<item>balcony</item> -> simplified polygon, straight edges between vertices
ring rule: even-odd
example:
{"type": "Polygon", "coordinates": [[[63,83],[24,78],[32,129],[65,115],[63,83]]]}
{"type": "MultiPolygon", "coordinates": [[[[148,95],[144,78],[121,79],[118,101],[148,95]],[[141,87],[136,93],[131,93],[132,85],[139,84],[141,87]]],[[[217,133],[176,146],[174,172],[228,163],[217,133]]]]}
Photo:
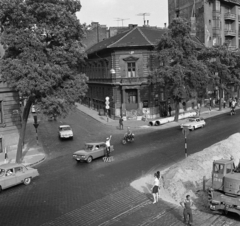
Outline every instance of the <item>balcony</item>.
{"type": "Polygon", "coordinates": [[[232,29],[225,29],[225,36],[233,36],[231,37],[236,36],[236,31],[232,29]]]}
{"type": "Polygon", "coordinates": [[[107,84],[124,85],[139,85],[143,83],[148,83],[148,78],[146,77],[114,77],[114,76],[111,78],[90,78],[88,82],[89,83],[107,84]]]}
{"type": "Polygon", "coordinates": [[[224,16],[225,20],[236,20],[236,14],[232,13],[225,13],[224,16]]]}

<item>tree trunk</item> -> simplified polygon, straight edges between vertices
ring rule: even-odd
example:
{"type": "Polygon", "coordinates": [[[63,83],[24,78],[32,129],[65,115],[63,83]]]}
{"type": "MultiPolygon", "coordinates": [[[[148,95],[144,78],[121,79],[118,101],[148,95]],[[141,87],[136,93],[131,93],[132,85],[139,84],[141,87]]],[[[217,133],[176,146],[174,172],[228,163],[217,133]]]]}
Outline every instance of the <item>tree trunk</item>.
{"type": "Polygon", "coordinates": [[[221,88],[219,88],[219,111],[223,110],[222,109],[222,103],[223,99],[222,101],[223,95],[223,89],[221,88]]]}
{"type": "Polygon", "coordinates": [[[24,108],[22,118],[22,127],[20,133],[18,145],[16,157],[16,161],[17,163],[21,163],[22,161],[22,153],[23,145],[25,137],[26,127],[29,114],[31,106],[33,102],[33,98],[31,97],[29,97],[27,101],[26,106],[24,108]]]}
{"type": "Polygon", "coordinates": [[[174,121],[178,122],[179,116],[179,101],[175,101],[175,116],[174,121]]]}

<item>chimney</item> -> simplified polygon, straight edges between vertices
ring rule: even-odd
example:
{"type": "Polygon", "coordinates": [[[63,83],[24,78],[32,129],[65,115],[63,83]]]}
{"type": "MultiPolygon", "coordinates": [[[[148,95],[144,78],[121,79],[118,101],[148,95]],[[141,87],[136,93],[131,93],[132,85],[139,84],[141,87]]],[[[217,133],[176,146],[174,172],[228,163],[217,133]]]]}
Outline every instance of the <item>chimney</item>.
{"type": "Polygon", "coordinates": [[[166,23],[164,23],[164,28],[166,28],[166,23]]]}
{"type": "Polygon", "coordinates": [[[149,26],[149,20],[147,20],[147,26],[149,26]]]}
{"type": "Polygon", "coordinates": [[[144,19],[144,27],[146,25],[146,21],[144,19]]]}

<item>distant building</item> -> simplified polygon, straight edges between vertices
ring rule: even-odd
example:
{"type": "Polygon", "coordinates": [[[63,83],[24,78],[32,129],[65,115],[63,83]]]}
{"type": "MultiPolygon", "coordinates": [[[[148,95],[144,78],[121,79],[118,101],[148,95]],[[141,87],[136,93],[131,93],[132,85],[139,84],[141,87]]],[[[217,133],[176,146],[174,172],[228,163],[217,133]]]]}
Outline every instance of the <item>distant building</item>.
{"type": "MultiPolygon", "coordinates": [[[[223,45],[224,43],[228,44],[228,50],[233,51],[239,49],[240,43],[240,0],[168,0],[169,18],[169,25],[175,17],[181,17],[187,19],[191,24],[191,29],[192,35],[194,35],[207,47],[211,47],[215,45],[223,45]]],[[[235,86],[233,82],[224,89],[228,92],[223,92],[223,98],[228,99],[232,96],[239,96],[239,87],[235,86]]],[[[220,95],[218,87],[209,87],[209,92],[211,97],[214,98],[219,99],[220,95]]]]}
{"type": "Polygon", "coordinates": [[[222,45],[223,43],[227,43],[229,47],[229,50],[235,50],[239,48],[239,41],[240,35],[239,31],[240,23],[240,0],[175,0],[168,0],[169,16],[169,24],[176,17],[180,17],[185,18],[191,22],[192,28],[192,32],[196,34],[197,38],[208,47],[215,45],[222,45]]]}

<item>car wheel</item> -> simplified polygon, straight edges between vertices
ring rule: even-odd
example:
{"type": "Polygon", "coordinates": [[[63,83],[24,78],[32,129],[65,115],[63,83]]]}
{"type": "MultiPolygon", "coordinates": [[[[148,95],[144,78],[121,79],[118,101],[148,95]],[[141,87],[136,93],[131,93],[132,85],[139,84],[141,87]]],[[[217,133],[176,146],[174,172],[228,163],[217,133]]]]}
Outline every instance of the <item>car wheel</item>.
{"type": "Polygon", "coordinates": [[[124,139],[122,141],[123,146],[124,145],[128,142],[124,139]]]}
{"type": "Polygon", "coordinates": [[[92,157],[90,155],[87,159],[87,163],[91,163],[92,161],[92,157]]]}
{"type": "Polygon", "coordinates": [[[29,177],[30,178],[25,178],[24,180],[24,184],[27,185],[29,185],[31,182],[31,178],[29,177]]]}
{"type": "Polygon", "coordinates": [[[193,127],[192,130],[193,132],[195,129],[195,127],[193,127]]]}

